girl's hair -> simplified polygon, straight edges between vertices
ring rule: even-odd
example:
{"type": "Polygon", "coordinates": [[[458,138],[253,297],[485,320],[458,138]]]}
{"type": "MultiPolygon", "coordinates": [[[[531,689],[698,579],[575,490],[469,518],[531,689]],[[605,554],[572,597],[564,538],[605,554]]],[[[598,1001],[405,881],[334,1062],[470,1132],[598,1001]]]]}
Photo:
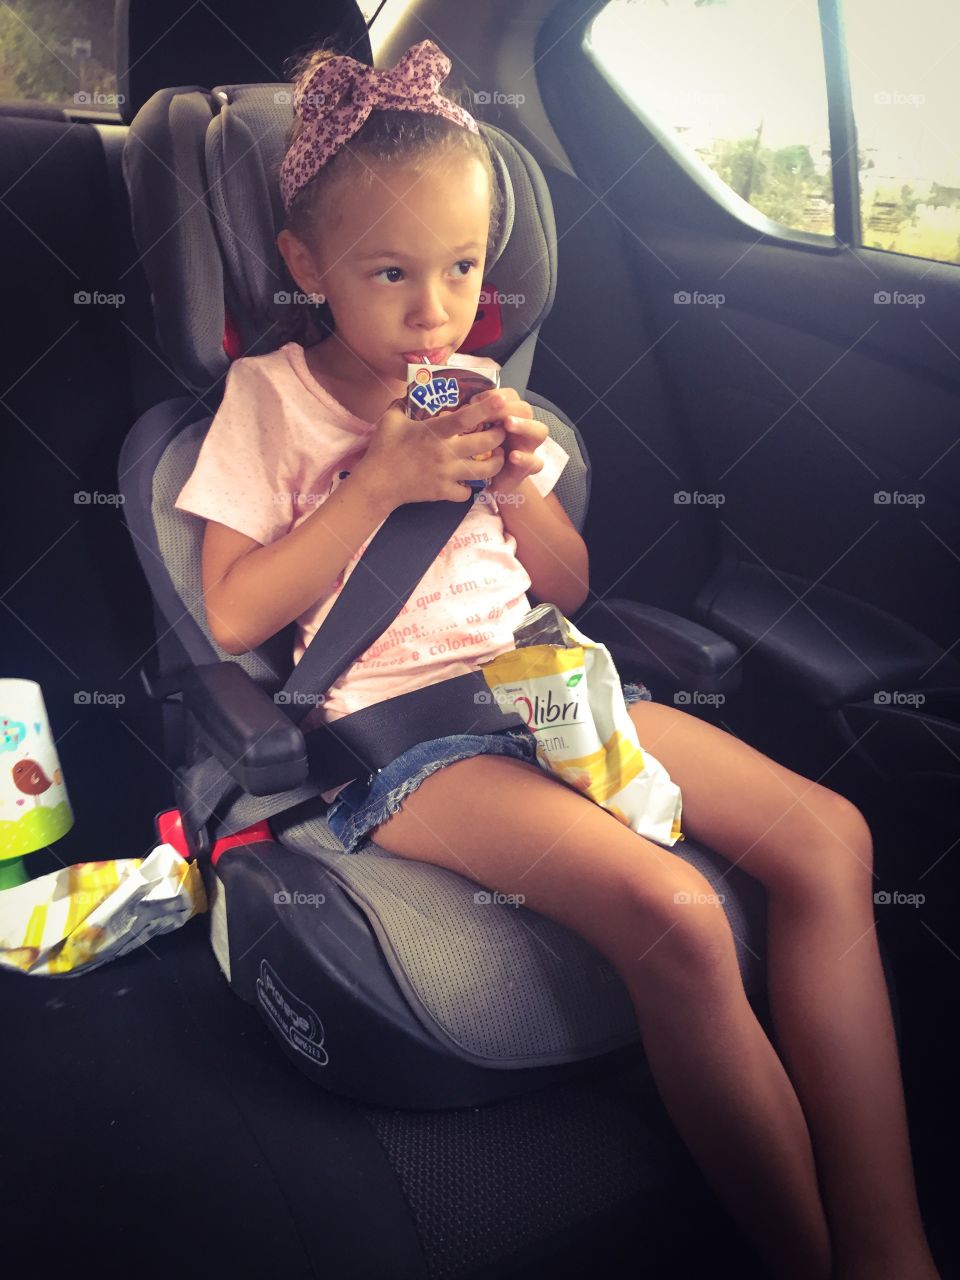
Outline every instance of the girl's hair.
{"type": "MultiPolygon", "coordinates": [[[[479,160],[487,173],[491,194],[491,212],[487,248],[487,258],[496,242],[502,214],[503,200],[491,150],[485,138],[438,115],[414,111],[374,109],[359,130],[325,163],[315,177],[297,193],[288,212],[285,225],[297,237],[308,244],[321,221],[330,222],[338,216],[337,193],[347,181],[355,188],[377,181],[370,167],[377,164],[403,163],[426,167],[445,164],[451,156],[472,156],[479,160]]],[[[334,331],[333,316],[328,304],[299,303],[281,308],[286,314],[277,319],[285,340],[293,340],[307,346],[334,331]]],[[[330,40],[303,56],[292,69],[291,79],[294,83],[340,53],[330,40]]],[[[450,88],[448,84],[440,87],[445,97],[468,110],[472,108],[467,90],[450,88]]],[[[286,141],[287,149],[307,125],[296,115],[286,141]]]]}

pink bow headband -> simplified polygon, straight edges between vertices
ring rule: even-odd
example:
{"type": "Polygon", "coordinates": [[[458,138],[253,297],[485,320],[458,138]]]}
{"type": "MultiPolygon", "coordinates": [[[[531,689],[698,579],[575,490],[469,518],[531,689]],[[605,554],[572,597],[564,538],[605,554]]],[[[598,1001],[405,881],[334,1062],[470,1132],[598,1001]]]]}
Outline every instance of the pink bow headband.
{"type": "Polygon", "coordinates": [[[441,94],[439,88],[451,71],[451,61],[431,40],[425,40],[409,48],[392,70],[381,72],[343,54],[326,61],[296,84],[293,107],[306,126],[288,149],[280,167],[280,187],[284,208],[288,210],[297,193],[314,177],[325,162],[360,129],[374,108],[417,111],[440,115],[476,134],[480,132],[474,117],[441,94]]]}

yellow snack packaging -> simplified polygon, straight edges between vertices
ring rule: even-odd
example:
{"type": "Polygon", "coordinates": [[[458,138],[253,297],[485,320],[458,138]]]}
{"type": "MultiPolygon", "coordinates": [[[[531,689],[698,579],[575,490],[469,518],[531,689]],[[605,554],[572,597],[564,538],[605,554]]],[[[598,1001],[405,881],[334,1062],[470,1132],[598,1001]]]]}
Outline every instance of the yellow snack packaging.
{"type": "Polygon", "coordinates": [[[159,935],[178,928],[195,914],[208,910],[203,883],[196,862],[186,862],[170,844],[161,843],[145,858],[118,859],[72,865],[0,892],[0,967],[40,976],[75,976],[128,953],[159,935]]]}
{"type": "Polygon", "coordinates": [[[505,714],[517,714],[537,737],[537,759],[540,766],[600,805],[628,827],[652,841],[670,847],[684,839],[681,827],[682,794],[662,764],[640,746],[635,726],[627,710],[618,673],[608,650],[580,633],[552,604],[541,604],[527,614],[513,633],[518,647],[480,665],[488,690],[505,714]]]}

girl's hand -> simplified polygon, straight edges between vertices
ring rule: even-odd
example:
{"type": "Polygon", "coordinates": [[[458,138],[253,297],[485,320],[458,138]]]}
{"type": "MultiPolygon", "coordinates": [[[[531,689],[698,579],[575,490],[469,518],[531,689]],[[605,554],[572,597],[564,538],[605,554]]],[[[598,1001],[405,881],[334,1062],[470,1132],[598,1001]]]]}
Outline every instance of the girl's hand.
{"type": "Polygon", "coordinates": [[[404,399],[395,400],[380,419],[354,475],[362,475],[379,503],[393,509],[406,503],[442,500],[468,502],[473,493],[465,481],[490,479],[502,471],[503,459],[499,446],[506,438],[506,428],[498,424],[483,426],[491,420],[489,408],[475,399],[455,411],[445,411],[428,420],[416,421],[407,416],[404,399]],[[474,458],[487,453],[487,458],[474,458]]]}
{"type": "Polygon", "coordinates": [[[482,393],[471,401],[471,407],[480,404],[491,414],[488,420],[503,428],[506,434],[499,452],[503,454],[504,464],[489,487],[495,493],[514,493],[527,477],[538,473],[544,466],[543,460],[535,456],[535,452],[548,435],[547,427],[533,417],[533,407],[521,399],[513,388],[501,388],[482,393]]]}

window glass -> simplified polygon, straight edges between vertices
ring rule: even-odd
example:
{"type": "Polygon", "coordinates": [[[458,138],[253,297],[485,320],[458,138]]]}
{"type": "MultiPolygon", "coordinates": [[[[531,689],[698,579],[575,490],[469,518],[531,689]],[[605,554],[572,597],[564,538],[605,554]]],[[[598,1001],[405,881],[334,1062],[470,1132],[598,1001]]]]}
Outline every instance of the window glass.
{"type": "Polygon", "coordinates": [[[834,231],[832,182],[824,65],[816,0],[786,4],[762,0],[611,0],[591,23],[586,43],[603,70],[643,112],[674,131],[679,142],[717,174],[735,193],[763,213],[791,228],[830,235],[834,231]]]}
{"type": "Polygon", "coordinates": [[[960,4],[955,0],[912,0],[879,9],[875,0],[843,0],[844,23],[860,159],[862,240],[868,246],[960,264],[960,76],[957,65],[960,54],[960,4]]]}
{"type": "Polygon", "coordinates": [[[0,6],[0,100],[37,100],[62,106],[70,110],[109,113],[118,111],[114,47],[114,0],[5,0],[0,6]]]}

